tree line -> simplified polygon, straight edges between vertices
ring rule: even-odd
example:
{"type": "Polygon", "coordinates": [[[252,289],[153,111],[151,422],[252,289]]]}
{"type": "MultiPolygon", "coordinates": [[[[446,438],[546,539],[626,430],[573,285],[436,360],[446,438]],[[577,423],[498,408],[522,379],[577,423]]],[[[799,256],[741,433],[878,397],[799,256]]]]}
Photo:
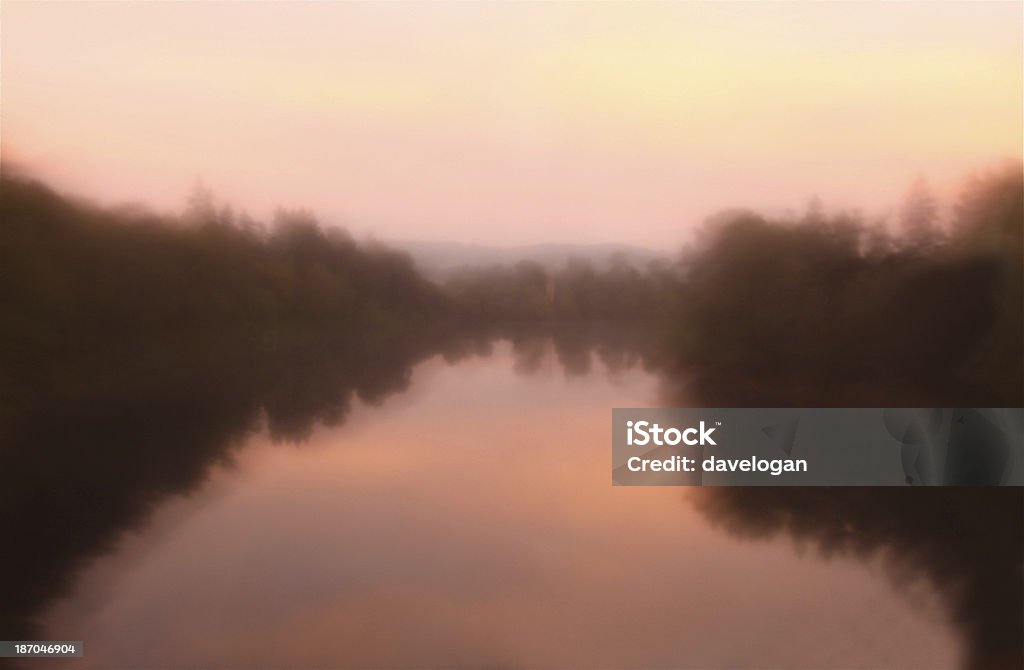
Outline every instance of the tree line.
{"type": "Polygon", "coordinates": [[[726,211],[707,220],[692,245],[675,259],[638,267],[619,257],[600,267],[576,258],[553,270],[536,263],[465,269],[439,284],[424,279],[407,254],[370,243],[358,243],[342,229],[322,227],[306,210],[279,210],[268,225],[218,204],[208,192],[198,189],[183,216],[159,215],[140,208],[102,208],[57,193],[42,183],[4,170],[0,178],[0,295],[6,316],[0,344],[8,394],[45,383],[45,371],[72,356],[114,355],[156,345],[171,350],[268,352],[284,343],[311,337],[354,349],[378,347],[424,329],[469,329],[510,322],[619,321],[659,334],[665,366],[729,385],[730,393],[756,404],[771,403],[783,386],[801,403],[874,398],[872,406],[917,398],[972,401],[976,405],[1021,405],[1022,335],[1022,181],[1019,163],[971,180],[946,225],[938,225],[937,208],[923,181],[913,185],[902,215],[902,230],[890,230],[855,213],[826,213],[816,202],[803,213],[772,217],[745,210],[726,211]],[[821,394],[829,385],[864,391],[847,395],[821,394]]]}
{"type": "Polygon", "coordinates": [[[672,333],[677,365],[702,369],[704,379],[720,379],[718,394],[765,407],[788,397],[800,404],[850,403],[865,406],[925,406],[961,403],[970,406],[1021,406],[1024,369],[1022,325],[1022,196],[1024,188],[1019,164],[974,179],[967,185],[946,226],[936,225],[934,206],[916,184],[904,212],[903,229],[896,232],[865,224],[861,216],[845,213],[827,215],[813,207],[804,214],[772,219],[752,212],[734,212],[708,222],[688,257],[672,333]]]}

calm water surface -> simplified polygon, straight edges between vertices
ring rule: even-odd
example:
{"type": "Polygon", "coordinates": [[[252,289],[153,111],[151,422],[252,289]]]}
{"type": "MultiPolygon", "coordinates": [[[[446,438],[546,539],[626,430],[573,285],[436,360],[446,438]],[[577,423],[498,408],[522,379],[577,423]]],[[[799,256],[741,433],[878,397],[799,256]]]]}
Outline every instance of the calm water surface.
{"type": "Polygon", "coordinates": [[[609,470],[610,407],[661,404],[660,379],[634,365],[607,366],[590,352],[567,368],[544,340],[524,354],[501,342],[488,353],[448,362],[439,355],[413,366],[406,390],[372,405],[356,400],[342,426],[318,426],[302,441],[272,440],[265,424],[208,467],[204,481],[189,492],[159,498],[142,524],[117,534],[104,552],[78,564],[63,594],[39,613],[40,639],[80,639],[87,645],[80,667],[570,666],[575,667],[956,667],[965,646],[948,605],[926,578],[903,579],[899,589],[880,556],[825,555],[782,534],[751,540],[726,531],[690,489],[612,487],[609,470]]]}

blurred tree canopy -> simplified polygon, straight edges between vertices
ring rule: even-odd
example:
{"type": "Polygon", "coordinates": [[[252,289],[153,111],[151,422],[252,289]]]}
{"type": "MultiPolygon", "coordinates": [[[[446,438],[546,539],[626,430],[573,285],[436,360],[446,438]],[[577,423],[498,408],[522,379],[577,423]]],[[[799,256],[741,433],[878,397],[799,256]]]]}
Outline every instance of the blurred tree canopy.
{"type": "Polygon", "coordinates": [[[935,206],[921,181],[913,187],[904,216],[904,237],[897,237],[855,215],[809,212],[807,216],[771,220],[752,212],[730,212],[709,220],[696,249],[690,251],[682,307],[675,315],[675,345],[681,365],[699,367],[732,380],[762,380],[767,387],[807,386],[809,398],[823,403],[838,399],[829,389],[859,384],[866,392],[858,397],[874,405],[913,397],[943,402],[970,400],[976,406],[1019,406],[1022,402],[1022,237],[1022,176],[1018,164],[972,180],[959,202],[947,236],[934,221],[935,206]]]}
{"type": "Polygon", "coordinates": [[[861,401],[870,404],[970,401],[974,405],[1022,405],[1022,167],[1017,163],[970,180],[946,227],[939,224],[936,202],[922,179],[912,186],[899,222],[901,235],[855,213],[827,213],[817,199],[802,213],[773,219],[747,210],[729,210],[708,219],[692,247],[677,260],[636,267],[620,256],[600,265],[575,258],[557,269],[526,261],[516,265],[464,269],[439,286],[422,278],[408,255],[375,244],[358,243],[340,228],[324,229],[307,210],[279,210],[268,225],[218,203],[210,191],[198,185],[182,217],[161,216],[137,207],[106,209],[62,196],[36,181],[5,173],[0,181],[0,299],[5,313],[0,352],[8,389],[24,390],[41,379],[40,371],[71,355],[128,350],[140,342],[185,347],[198,340],[258,351],[304,336],[370,347],[440,323],[454,329],[521,321],[620,321],[663,336],[663,356],[674,368],[764,389],[761,397],[770,404],[774,387],[808,389],[802,402],[861,401]],[[862,395],[845,396],[827,390],[839,386],[865,389],[862,395]]]}
{"type": "Polygon", "coordinates": [[[281,210],[269,229],[246,216],[236,217],[229,208],[216,206],[209,192],[199,192],[182,218],[163,217],[137,208],[103,209],[59,195],[38,182],[5,174],[0,182],[0,301],[5,316],[0,345],[4,385],[22,394],[46,377],[44,372],[70,357],[156,345],[184,350],[214,343],[222,350],[271,348],[287,339],[313,334],[339,342],[370,344],[390,338],[432,318],[444,305],[439,290],[420,276],[406,254],[376,246],[358,245],[343,231],[324,231],[308,212],[281,210]]]}

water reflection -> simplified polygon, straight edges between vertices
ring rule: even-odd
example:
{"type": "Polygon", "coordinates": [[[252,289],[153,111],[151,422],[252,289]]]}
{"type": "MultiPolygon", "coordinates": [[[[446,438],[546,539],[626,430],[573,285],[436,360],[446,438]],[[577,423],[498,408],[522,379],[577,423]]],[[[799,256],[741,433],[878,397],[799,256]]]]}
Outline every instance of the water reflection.
{"type": "MultiPolygon", "coordinates": [[[[235,450],[263,423],[275,442],[303,443],[316,425],[338,426],[345,422],[354,397],[371,406],[407,389],[413,365],[439,353],[450,363],[489,353],[498,337],[512,341],[517,371],[534,372],[553,330],[522,326],[465,333],[431,332],[377,346],[340,346],[320,341],[265,351],[253,357],[215,345],[157,346],[145,351],[119,352],[117,358],[78,360],[46,388],[21,395],[0,422],[0,443],[3,453],[0,524],[14,541],[0,555],[0,574],[19,576],[6,586],[0,609],[0,629],[11,639],[33,639],[39,612],[70,586],[78,569],[90,558],[107,551],[122,532],[143,524],[152,510],[170,495],[187,494],[203,483],[211,464],[231,462],[235,450]]],[[[637,335],[607,327],[567,327],[554,335],[558,359],[575,375],[587,372],[590,350],[595,347],[611,369],[623,369],[639,360],[643,347],[637,335]]]]}
{"type": "MultiPolygon", "coordinates": [[[[966,643],[966,667],[1019,666],[1021,599],[1021,497],[1013,490],[718,489],[689,492],[697,510],[729,533],[704,532],[679,491],[624,490],[608,486],[606,424],[610,403],[655,403],[657,391],[627,392],[594,382],[594,372],[617,377],[633,370],[663,371],[663,399],[675,386],[650,338],[616,328],[566,328],[522,328],[464,334],[430,333],[375,349],[346,349],[321,343],[275,351],[254,360],[208,355],[189,366],[158,353],[128,371],[109,365],[107,383],[24,400],[6,426],[1,521],[17,542],[0,554],[0,574],[19,575],[0,605],[0,628],[15,638],[37,638],[56,600],[72,591],[89,561],[117,549],[127,529],[143,530],[173,497],[189,494],[244,460],[249,498],[216,506],[221,517],[194,525],[171,545],[148,538],[159,555],[118,586],[115,621],[134,621],[141,639],[108,652],[123,665],[311,666],[368,665],[540,665],[796,667],[885,664],[879,658],[925,668],[944,665],[953,644],[900,612],[900,600],[881,597],[870,572],[883,554],[897,586],[924,581],[945,600],[966,643]],[[414,396],[413,370],[435,355],[468,378],[431,377],[417,387],[435,399],[413,420],[383,409],[353,418],[353,409],[414,396]],[[778,544],[733,546],[730,536],[769,537],[785,533],[820,545],[826,554],[855,557],[869,570],[796,559],[778,544]],[[246,648],[233,656],[195,639],[190,626],[233,633],[246,648]],[[576,391],[513,381],[549,375],[553,363],[576,391]],[[861,639],[873,630],[880,640],[838,653],[843,637],[861,639]],[[531,421],[554,433],[546,443],[523,427],[531,421]],[[192,657],[160,646],[191,639],[192,657]],[[323,428],[347,423],[343,445],[323,428]],[[445,439],[444,425],[467,414],[469,418],[445,439]],[[731,651],[737,635],[748,640],[749,650],[731,651]],[[263,434],[270,443],[299,443],[301,450],[261,444],[263,434]],[[877,607],[877,622],[866,621],[863,612],[877,607]],[[506,355],[513,377],[500,373],[506,355]]],[[[96,617],[89,640],[100,662],[102,617],[96,617]]]]}
{"type": "Polygon", "coordinates": [[[886,560],[894,586],[906,590],[923,579],[943,595],[966,642],[965,668],[1021,668],[1024,649],[1024,496],[1019,488],[907,488],[707,488],[694,491],[691,499],[705,515],[726,530],[741,537],[768,539],[784,532],[798,541],[816,545],[825,556],[850,555],[866,560],[879,555],[886,560]]]}

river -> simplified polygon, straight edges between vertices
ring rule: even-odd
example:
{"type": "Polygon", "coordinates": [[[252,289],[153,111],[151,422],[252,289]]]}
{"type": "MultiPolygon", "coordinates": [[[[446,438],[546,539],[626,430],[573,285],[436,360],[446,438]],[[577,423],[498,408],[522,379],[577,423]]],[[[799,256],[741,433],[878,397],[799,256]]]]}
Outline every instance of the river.
{"type": "MultiPolygon", "coordinates": [[[[122,476],[151,479],[139,490],[120,496],[113,474],[81,518],[107,517],[91,529],[73,528],[74,542],[51,538],[22,560],[26,566],[45,549],[64,556],[42,569],[6,617],[25,622],[36,639],[84,640],[85,656],[73,661],[33,661],[31,667],[676,667],[785,668],[860,667],[953,668],[970,658],[979,633],[959,592],[943,593],[944,580],[971,580],[971,555],[949,562],[944,538],[911,509],[906,517],[868,489],[840,501],[823,520],[813,518],[831,507],[768,491],[746,501],[742,491],[611,486],[609,462],[611,407],[663,405],[667,380],[635,355],[605,346],[568,347],[547,336],[479,343],[457,354],[424,352],[402,368],[387,393],[325,384],[311,391],[297,384],[287,401],[263,397],[252,425],[226,392],[213,403],[197,387],[195,403],[171,393],[161,398],[160,419],[124,404],[51,436],[92,448],[127,439],[126,450],[179,448],[178,457],[140,457],[122,476]],[[921,531],[929,542],[906,539],[921,531]],[[882,512],[864,506],[878,499],[882,512]]],[[[307,375],[338,375],[329,365],[310,364],[307,375]]],[[[56,512],[75,515],[73,496],[56,512]]],[[[102,461],[116,473],[118,467],[116,452],[102,461]]]]}

